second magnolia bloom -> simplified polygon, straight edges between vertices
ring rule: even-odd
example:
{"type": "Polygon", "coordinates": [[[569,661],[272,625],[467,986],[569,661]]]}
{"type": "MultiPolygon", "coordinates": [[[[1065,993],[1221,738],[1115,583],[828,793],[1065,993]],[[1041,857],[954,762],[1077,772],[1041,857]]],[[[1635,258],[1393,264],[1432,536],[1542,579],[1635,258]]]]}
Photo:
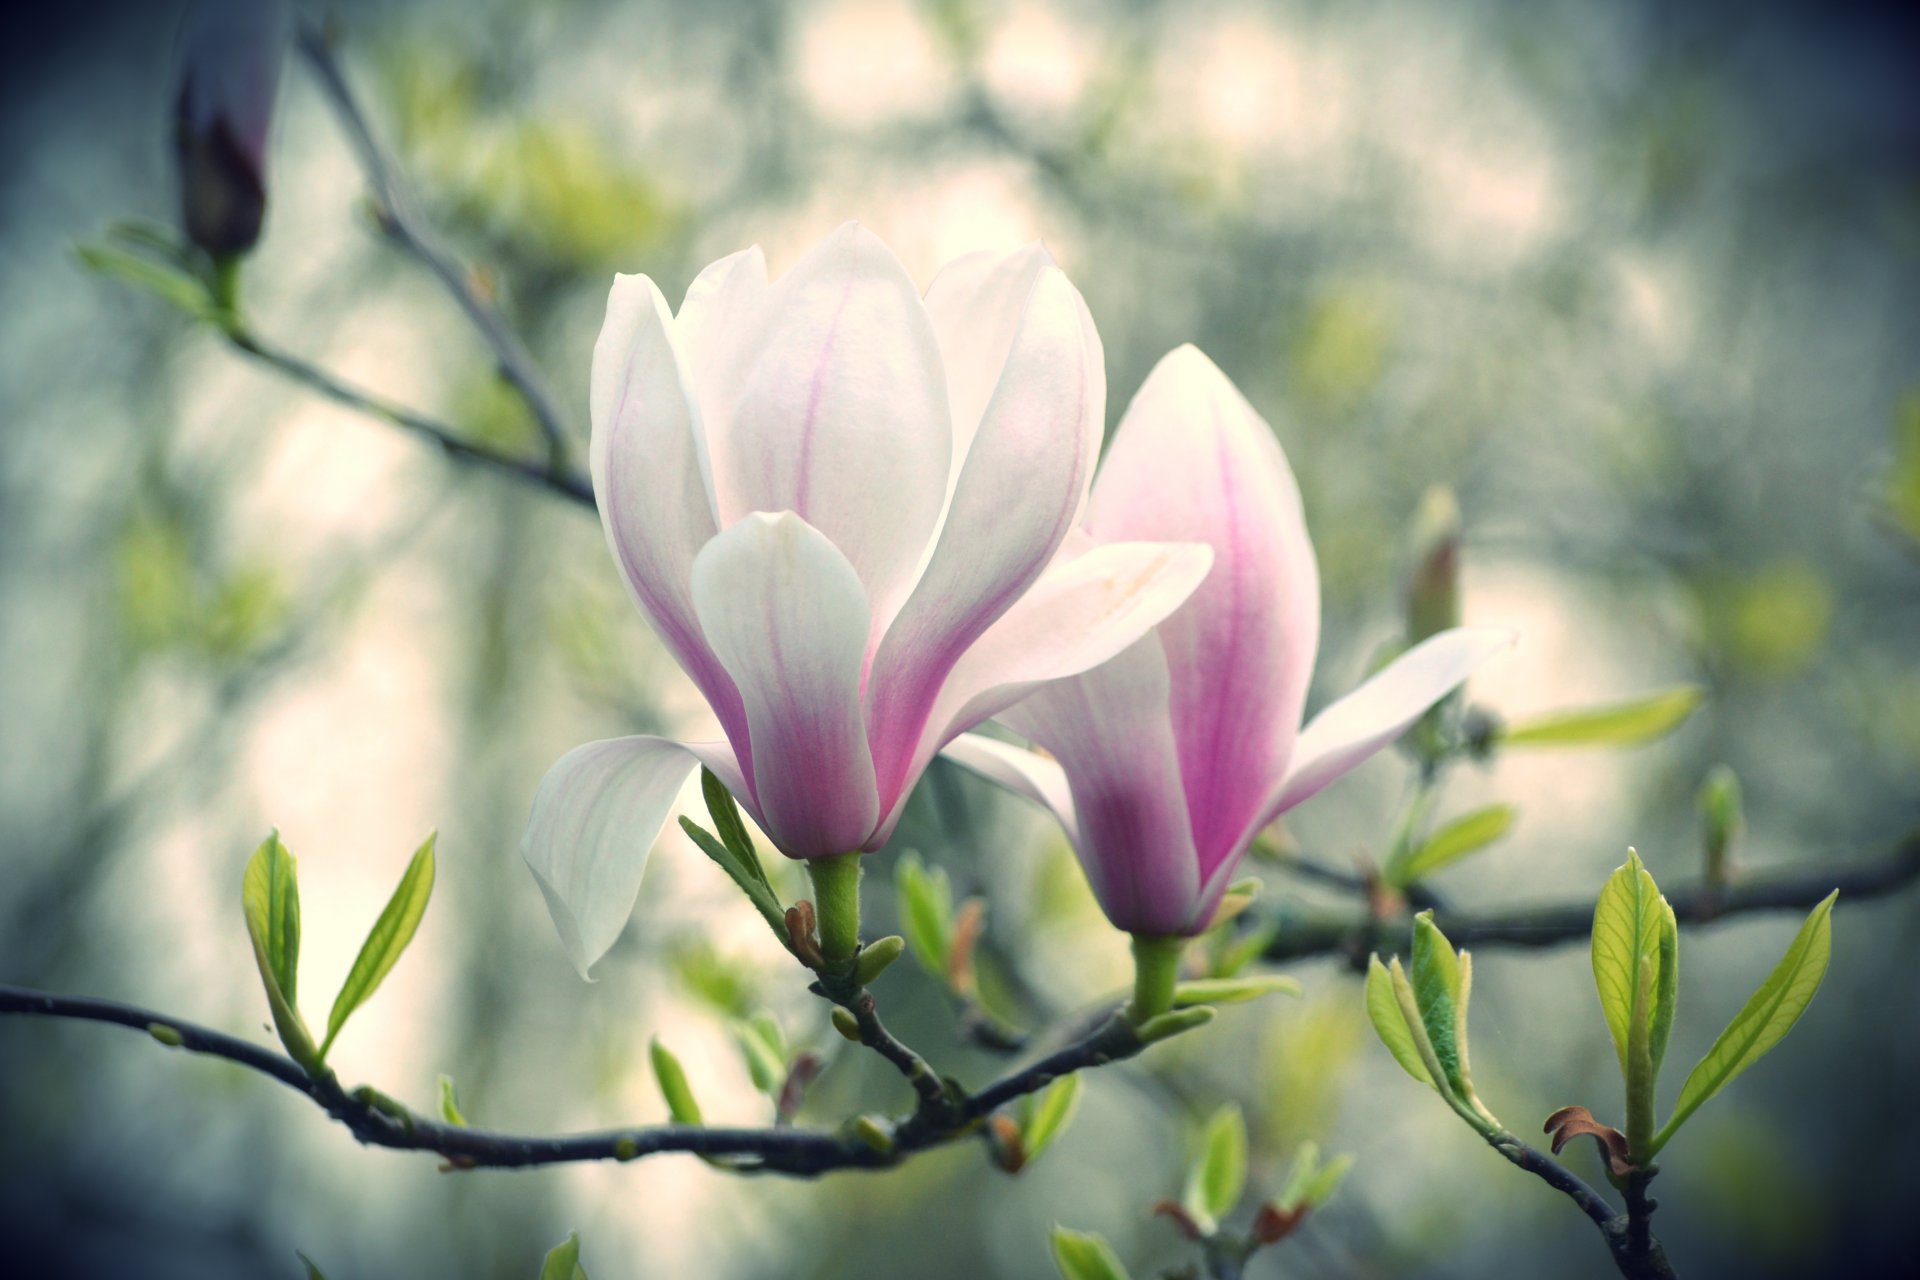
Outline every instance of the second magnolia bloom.
{"type": "Polygon", "coordinates": [[[638,607],[713,708],[726,740],[691,744],[646,735],[586,744],[558,761],[538,790],[523,847],[572,959],[584,971],[614,942],[632,909],[649,849],[687,775],[701,762],[717,774],[785,855],[811,859],[880,848],[891,834],[913,784],[942,745],[1046,681],[1088,670],[1134,643],[1192,592],[1211,563],[1207,547],[1119,541],[1075,556],[1057,555],[1084,508],[1104,421],[1105,381],[1100,342],[1082,299],[1042,248],[966,257],[945,268],[922,298],[893,254],[871,234],[849,223],[771,283],[758,248],[713,263],[693,282],[677,315],[647,277],[619,277],[593,357],[591,471],[608,544],[638,607]]]}
{"type": "Polygon", "coordinates": [[[1272,431],[1214,364],[1193,347],[1182,347],[1161,360],[1128,408],[1094,487],[1086,521],[1093,544],[1128,539],[1198,542],[1214,549],[1214,566],[1200,589],[1151,634],[1093,671],[1045,686],[999,717],[1050,755],[971,734],[946,749],[946,755],[1049,807],[1062,823],[1111,922],[1138,935],[1185,935],[1206,929],[1249,844],[1264,827],[1385,746],[1514,637],[1507,631],[1455,628],[1428,639],[1300,727],[1319,640],[1319,583],[1297,485],[1272,431]]]}

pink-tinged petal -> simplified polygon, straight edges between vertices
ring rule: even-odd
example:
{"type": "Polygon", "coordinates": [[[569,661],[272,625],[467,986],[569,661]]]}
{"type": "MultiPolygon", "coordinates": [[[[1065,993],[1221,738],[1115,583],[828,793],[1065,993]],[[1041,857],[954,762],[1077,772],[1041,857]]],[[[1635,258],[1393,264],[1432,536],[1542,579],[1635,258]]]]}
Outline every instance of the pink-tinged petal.
{"type": "Polygon", "coordinates": [[[1215,549],[1214,569],[1190,602],[1159,628],[1172,679],[1172,713],[1182,776],[1187,780],[1204,874],[1224,860],[1288,763],[1309,682],[1319,633],[1318,573],[1294,477],[1270,428],[1217,368],[1196,349],[1186,345],[1162,358],[1128,408],[1098,477],[1089,509],[1089,528],[1096,538],[1204,542],[1215,549]]]}
{"type": "Polygon", "coordinates": [[[757,245],[712,262],[690,284],[674,322],[675,342],[682,354],[693,399],[699,407],[701,427],[695,435],[702,476],[712,501],[715,490],[711,442],[725,442],[735,405],[739,400],[749,366],[760,350],[764,331],[771,318],[768,309],[769,288],[764,255],[757,245]]]}
{"type": "MultiPolygon", "coordinates": [[[[1036,282],[1057,265],[1044,247],[1037,242],[1010,253],[975,252],[945,265],[926,292],[926,303],[945,363],[954,438],[954,477],[956,481],[987,408],[997,390],[1017,333],[1025,320],[1036,282]]],[[[1105,423],[1105,383],[1103,353],[1096,327],[1077,289],[1071,292],[1087,354],[1086,375],[1092,453],[1096,455],[1105,423]]]]}
{"type": "Polygon", "coordinates": [[[1076,847],[1095,895],[1110,920],[1119,928],[1144,935],[1185,933],[1197,910],[1201,880],[1170,714],[1170,678],[1160,641],[1150,635],[1087,674],[1047,683],[1001,716],[1005,723],[1051,753],[1065,773],[1080,831],[1076,847]]]}
{"type": "Polygon", "coordinates": [[[1080,838],[1078,823],[1065,773],[1056,761],[1027,748],[977,734],[965,734],[945,746],[942,755],[1008,790],[1048,809],[1059,823],[1070,842],[1077,846],[1080,838]]]}
{"type": "Polygon", "coordinates": [[[869,607],[865,591],[851,563],[825,536],[792,512],[751,514],[710,542],[694,561],[691,594],[708,643],[741,692],[752,745],[751,775],[762,827],[783,852],[794,857],[828,856],[860,849],[876,825],[878,803],[860,699],[860,682],[869,627],[869,607]]]}
{"type": "Polygon", "coordinates": [[[1275,789],[1253,831],[1304,801],[1398,738],[1427,710],[1459,685],[1486,661],[1510,647],[1516,639],[1514,632],[1496,629],[1466,628],[1445,631],[1419,644],[1351,692],[1321,711],[1301,732],[1285,782],[1275,789]]]}
{"type": "Polygon", "coordinates": [[[957,735],[1017,702],[1046,681],[1079,674],[1113,658],[1179,608],[1209,571],[1212,553],[1206,546],[1124,543],[1086,549],[1084,535],[1075,535],[1070,544],[1074,553],[1063,557],[958,660],[923,725],[911,760],[877,834],[876,846],[891,834],[912,786],[934,754],[957,735]]]}
{"type": "Polygon", "coordinates": [[[1093,382],[1102,380],[1083,341],[1078,294],[1057,269],[1046,267],[1031,278],[1023,315],[1001,356],[998,381],[964,465],[940,538],[920,579],[875,652],[868,690],[869,719],[883,807],[908,785],[908,772],[939,690],[963,653],[1038,579],[1065,538],[1094,463],[1098,428],[1093,382]]]}
{"type": "Polygon", "coordinates": [[[853,565],[872,605],[875,639],[910,590],[940,518],[951,460],[951,433],[943,369],[927,311],[904,268],[880,240],[855,224],[846,225],[811,251],[768,292],[766,325],[725,429],[708,424],[721,524],[730,525],[751,511],[794,511],[826,536],[853,565]]]}
{"type": "Polygon", "coordinates": [[[651,849],[680,790],[698,761],[681,744],[657,737],[630,737],[588,743],[564,755],[549,771],[537,791],[521,849],[543,893],[566,952],[583,977],[617,939],[632,911],[651,849]]]}
{"type": "Polygon", "coordinates": [[[683,364],[677,352],[664,299],[648,277],[617,276],[602,331],[595,348],[590,385],[592,476],[606,538],[633,598],[679,664],[696,683],[743,755],[748,753],[745,716],[733,682],[708,648],[692,604],[690,578],[695,555],[718,533],[694,453],[700,416],[689,396],[683,364]]]}

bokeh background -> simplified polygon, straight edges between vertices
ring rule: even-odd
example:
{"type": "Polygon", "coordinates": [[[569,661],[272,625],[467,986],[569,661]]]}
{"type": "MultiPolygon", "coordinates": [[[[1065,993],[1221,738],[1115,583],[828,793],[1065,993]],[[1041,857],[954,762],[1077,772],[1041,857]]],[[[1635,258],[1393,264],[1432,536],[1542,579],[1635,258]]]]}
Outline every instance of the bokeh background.
{"type": "MultiPolygon", "coordinates": [[[[1327,628],[1315,702],[1348,688],[1398,630],[1409,524],[1428,484],[1454,485],[1467,518],[1466,617],[1523,631],[1523,647],[1474,683],[1474,700],[1512,715],[1698,679],[1712,697],[1679,734],[1639,751],[1515,756],[1461,776],[1446,811],[1506,798],[1522,809],[1514,833],[1436,886],[1462,905],[1589,898],[1632,843],[1667,884],[1698,875],[1697,784],[1721,760],[1746,783],[1745,867],[1835,864],[1883,852],[1912,819],[1920,761],[1920,556],[1882,509],[1890,476],[1920,468],[1920,65],[1907,23],[1865,6],[1621,2],[1295,3],[429,1],[331,8],[348,71],[439,228],[487,273],[584,441],[586,365],[612,271],[647,271],[675,298],[704,262],[757,240],[778,268],[849,215],[873,225],[923,281],[951,254],[1043,237],[1086,294],[1105,340],[1113,417],[1166,349],[1200,343],[1274,424],[1299,473],[1324,575],[1327,628]]],[[[178,4],[10,9],[0,159],[0,981],[121,997],[267,1038],[237,897],[241,864],[269,826],[301,857],[307,1004],[324,1004],[415,844],[440,830],[440,886],[415,946],[334,1050],[339,1069],[427,1108],[444,1071],[478,1124],[547,1131],[662,1118],[645,1047],[659,1033],[686,1059],[710,1117],[763,1122],[723,1011],[769,1008],[798,1043],[839,1044],[720,873],[675,835],[656,851],[633,926],[588,986],[567,965],[515,843],[543,768],[577,741],[639,729],[697,730],[704,709],[626,603],[594,521],[575,506],[459,465],[253,366],[164,304],[83,271],[70,247],[122,216],[173,217],[167,118],[178,4]]],[[[330,1276],[523,1277],[571,1229],[594,1276],[1044,1276],[1050,1223],[1103,1231],[1142,1276],[1187,1256],[1146,1204],[1177,1190],[1193,1120],[1227,1097],[1248,1109],[1260,1186],[1303,1136],[1359,1158],[1340,1197],[1249,1274],[1308,1277],[1609,1275],[1590,1223],[1501,1160],[1396,1069],[1365,1026],[1353,973],[1329,960],[1296,967],[1307,996],[1232,1010],[1207,1033],[1091,1079],[1074,1129],[1018,1180],[963,1143],[886,1176],[742,1180],[681,1157],[525,1174],[438,1174],[431,1159],[362,1150],[300,1098],[259,1078],[100,1027],[0,1021],[0,1262],[40,1276],[295,1277],[301,1248],[330,1276]]],[[[1839,909],[1829,983],[1793,1037],[1695,1120],[1662,1162],[1660,1232],[1687,1275],[1819,1274],[1911,1257],[1916,895],[1839,909]]],[[[272,146],[269,221],[243,287],[255,324],[290,349],[503,448],[534,448],[530,421],[432,279],[374,233],[353,159],[305,68],[290,64],[272,146]]],[[[1124,946],[1101,924],[1060,841],[1036,814],[936,767],[898,838],[991,902],[987,963],[1014,1010],[1083,1008],[1125,982],[1124,946]]],[[[1478,956],[1474,1056],[1488,1101],[1518,1129],[1571,1100],[1617,1112],[1618,1080],[1582,948],[1478,956]]],[[[1665,1097],[1786,944],[1793,921],[1775,915],[1688,932],[1665,1097]]],[[[1292,836],[1330,863],[1379,853],[1409,786],[1405,763],[1384,758],[1293,815],[1292,836]]],[[[903,963],[881,989],[899,1031],[973,1082],[999,1064],[956,1040],[939,993],[903,963]]],[[[845,1054],[815,1089],[811,1119],[907,1101],[883,1065],[845,1054]]],[[[1340,901],[1267,866],[1270,902],[1340,901]]],[[[870,860],[870,914],[888,927],[890,854],[870,860]]]]}

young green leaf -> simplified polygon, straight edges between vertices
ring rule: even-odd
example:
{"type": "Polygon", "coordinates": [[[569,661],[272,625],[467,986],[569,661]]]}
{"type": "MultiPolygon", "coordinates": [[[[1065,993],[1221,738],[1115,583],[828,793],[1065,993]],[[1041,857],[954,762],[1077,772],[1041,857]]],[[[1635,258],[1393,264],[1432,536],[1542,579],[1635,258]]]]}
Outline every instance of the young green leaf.
{"type": "Polygon", "coordinates": [[[702,1113],[687,1081],[684,1070],[677,1058],[656,1036],[650,1043],[649,1053],[657,1084],[675,1123],[687,1125],[701,1125],[702,1113]]]}
{"type": "Polygon", "coordinates": [[[1838,891],[1814,907],[1776,967],[1685,1080],[1673,1113],[1653,1141],[1650,1154],[1657,1152],[1698,1108],[1759,1059],[1786,1035],[1813,999],[1827,969],[1831,952],[1831,913],[1838,891]]]}
{"type": "Polygon", "coordinates": [[[1464,1058],[1465,1029],[1460,1020],[1461,976],[1459,960],[1450,943],[1433,922],[1430,910],[1415,917],[1412,953],[1412,987],[1419,1015],[1443,1073],[1456,1092],[1466,1094],[1464,1058]]]}
{"type": "Polygon", "coordinates": [[[703,767],[701,773],[703,797],[720,840],[736,858],[772,894],[772,888],[733,796],[713,772],[703,767]]]}
{"type": "Polygon", "coordinates": [[[197,320],[211,322],[219,317],[220,309],[203,280],[175,266],[113,246],[97,244],[81,244],[74,249],[83,266],[96,273],[143,289],[197,320]]]}
{"type": "Polygon", "coordinates": [[[1703,686],[1687,684],[1604,706],[1548,713],[1509,724],[1500,729],[1497,741],[1505,747],[1608,746],[1634,746],[1655,740],[1677,729],[1701,703],[1706,692],[1703,686]]]}
{"type": "Polygon", "coordinates": [[[1243,1192],[1247,1171],[1247,1134],[1244,1120],[1238,1106],[1228,1102],[1212,1115],[1203,1132],[1198,1154],[1190,1166],[1182,1203],[1190,1216],[1210,1235],[1220,1218],[1231,1211],[1243,1192]]]}
{"type": "Polygon", "coordinates": [[[1178,983],[1173,994],[1173,1005],[1177,1008],[1205,1004],[1230,1004],[1247,1002],[1272,994],[1301,995],[1303,988],[1297,980],[1283,975],[1254,975],[1246,977],[1196,979],[1178,983]]]}
{"type": "Polygon", "coordinates": [[[1596,986],[1624,1078],[1630,1077],[1629,1042],[1636,1020],[1644,1019],[1649,1028],[1662,1029],[1648,1039],[1650,1048],[1658,1041],[1652,1064],[1656,1070],[1672,1023],[1672,996],[1676,966],[1662,963],[1674,950],[1674,943],[1665,941],[1672,913],[1636,852],[1629,850],[1629,860],[1611,875],[1599,895],[1591,932],[1591,961],[1596,986]],[[1641,1007],[1640,976],[1643,959],[1654,967],[1646,1007],[1641,1007]]]}
{"type": "Polygon", "coordinates": [[[1391,976],[1377,954],[1371,958],[1365,985],[1366,1009],[1377,1034],[1403,1069],[1418,1082],[1431,1086],[1435,1083],[1422,1060],[1422,1056],[1395,995],[1391,976]]]}
{"type": "Polygon", "coordinates": [[[464,1127],[467,1122],[460,1108],[455,1084],[451,1077],[441,1073],[437,1078],[440,1108],[443,1119],[449,1124],[464,1127]]]}
{"type": "Polygon", "coordinates": [[[1303,1207],[1309,1209],[1317,1207],[1330,1197],[1353,1163],[1352,1155],[1341,1155],[1323,1165],[1319,1159],[1319,1147],[1308,1139],[1300,1144],[1286,1179],[1272,1203],[1283,1213],[1303,1207]]]}
{"type": "Polygon", "coordinates": [[[274,830],[250,857],[243,878],[243,906],[250,937],[279,991],[290,1006],[297,1001],[297,974],[301,929],[301,919],[295,860],[274,830]]]}
{"type": "Polygon", "coordinates": [[[1057,1226],[1052,1231],[1051,1241],[1054,1261],[1063,1280],[1130,1280],[1129,1274],[1104,1238],[1094,1233],[1081,1233],[1057,1226]]]}
{"type": "Polygon", "coordinates": [[[784,910],[768,883],[756,857],[751,865],[744,863],[727,845],[686,816],[679,819],[682,828],[695,844],[735,882],[785,945],[788,937],[784,910]]]}
{"type": "Polygon", "coordinates": [[[1495,804],[1468,813],[1442,826],[1403,858],[1386,869],[1387,878],[1396,887],[1402,887],[1419,881],[1497,841],[1506,834],[1514,821],[1515,811],[1511,805],[1495,804]]]}
{"type": "Polygon", "coordinates": [[[899,913],[906,941],[924,971],[944,982],[947,978],[952,939],[953,902],[950,882],[944,868],[934,868],[930,873],[916,854],[907,853],[895,863],[895,880],[899,902],[899,913]]]}
{"type": "Polygon", "coordinates": [[[329,1014],[327,1032],[319,1050],[323,1059],[348,1018],[374,993],[413,938],[428,903],[435,878],[436,833],[430,835],[415,852],[394,893],[375,922],[354,961],[329,1014]]]}
{"type": "Polygon", "coordinates": [[[1077,1109],[1081,1088],[1081,1076],[1076,1073],[1063,1076],[1038,1096],[1021,1131],[1021,1146],[1025,1164],[1031,1164],[1051,1142],[1068,1127],[1077,1109]]]}
{"type": "Polygon", "coordinates": [[[1354,1163],[1355,1157],[1350,1154],[1342,1154],[1318,1168],[1300,1191],[1299,1203],[1316,1208],[1325,1203],[1335,1192],[1354,1163]]]}
{"type": "Polygon", "coordinates": [[[786,1049],[784,1037],[769,1017],[761,1015],[753,1019],[734,1022],[733,1030],[752,1080],[757,1090],[776,1097],[784,1085],[787,1073],[786,1049]]]}
{"type": "Polygon", "coordinates": [[[580,1243],[577,1233],[570,1233],[567,1239],[548,1252],[539,1275],[539,1280],[587,1280],[586,1274],[579,1261],[580,1243]]]}

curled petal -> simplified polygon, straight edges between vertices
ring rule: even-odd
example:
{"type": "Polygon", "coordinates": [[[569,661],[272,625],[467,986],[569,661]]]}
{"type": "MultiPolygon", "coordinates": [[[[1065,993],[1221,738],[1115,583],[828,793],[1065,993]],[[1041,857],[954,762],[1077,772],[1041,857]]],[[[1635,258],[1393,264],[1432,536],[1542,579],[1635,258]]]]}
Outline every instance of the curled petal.
{"type": "Polygon", "coordinates": [[[651,849],[678,793],[698,761],[682,744],[655,737],[632,737],[588,743],[569,752],[550,769],[537,791],[521,851],[539,884],[567,954],[583,977],[616,941],[632,911],[651,849]]]}
{"type": "Polygon", "coordinates": [[[721,523],[729,526],[751,512],[794,511],[819,531],[851,562],[872,604],[876,636],[910,589],[942,510],[951,459],[951,428],[940,355],[924,305],[904,269],[881,241],[855,224],[846,225],[811,251],[768,292],[766,320],[732,414],[724,426],[709,424],[709,442],[721,523]]]}
{"type": "Polygon", "coordinates": [[[751,743],[752,791],[763,827],[783,852],[796,857],[826,856],[861,849],[875,826],[878,803],[860,699],[860,683],[869,626],[868,598],[851,563],[825,536],[792,512],[751,514],[715,539],[695,558],[692,597],[707,640],[741,692],[751,743]]]}
{"type": "Polygon", "coordinates": [[[1232,854],[1236,839],[1286,766],[1302,710],[1318,642],[1319,615],[1317,570],[1294,478],[1272,431],[1221,372],[1201,352],[1187,345],[1162,358],[1128,408],[1098,477],[1089,509],[1089,529],[1099,540],[1203,541],[1215,549],[1215,568],[1190,602],[1159,628],[1171,673],[1173,725],[1196,822],[1195,837],[1207,871],[1232,854]]]}
{"type": "Polygon", "coordinates": [[[1058,270],[1045,266],[1029,281],[1024,270],[1016,277],[1030,288],[1008,346],[999,351],[998,380],[965,463],[945,523],[929,563],[876,653],[868,692],[880,794],[887,801],[912,782],[909,769],[939,689],[960,657],[1038,578],[1066,537],[1094,463],[1099,427],[1093,384],[1104,382],[1084,339],[1078,294],[1058,270]]]}
{"type": "Polygon", "coordinates": [[[977,734],[965,734],[943,747],[942,755],[1012,792],[1044,807],[1053,814],[1070,841],[1077,846],[1080,839],[1078,821],[1064,771],[1057,762],[1027,748],[977,734]]]}
{"type": "Polygon", "coordinates": [[[1289,771],[1267,803],[1259,827],[1312,796],[1399,737],[1419,717],[1488,660],[1513,645],[1516,633],[1502,629],[1464,628],[1443,632],[1417,645],[1357,688],[1320,712],[1301,732],[1289,771]]]}
{"type": "Polygon", "coordinates": [[[745,717],[734,684],[708,648],[692,605],[690,581],[694,556],[718,532],[695,457],[698,412],[690,398],[665,303],[654,283],[644,276],[618,276],[610,295],[606,319],[594,352],[590,388],[592,476],[606,538],[633,598],[672,654],[700,688],[732,740],[745,744],[745,717]]]}

